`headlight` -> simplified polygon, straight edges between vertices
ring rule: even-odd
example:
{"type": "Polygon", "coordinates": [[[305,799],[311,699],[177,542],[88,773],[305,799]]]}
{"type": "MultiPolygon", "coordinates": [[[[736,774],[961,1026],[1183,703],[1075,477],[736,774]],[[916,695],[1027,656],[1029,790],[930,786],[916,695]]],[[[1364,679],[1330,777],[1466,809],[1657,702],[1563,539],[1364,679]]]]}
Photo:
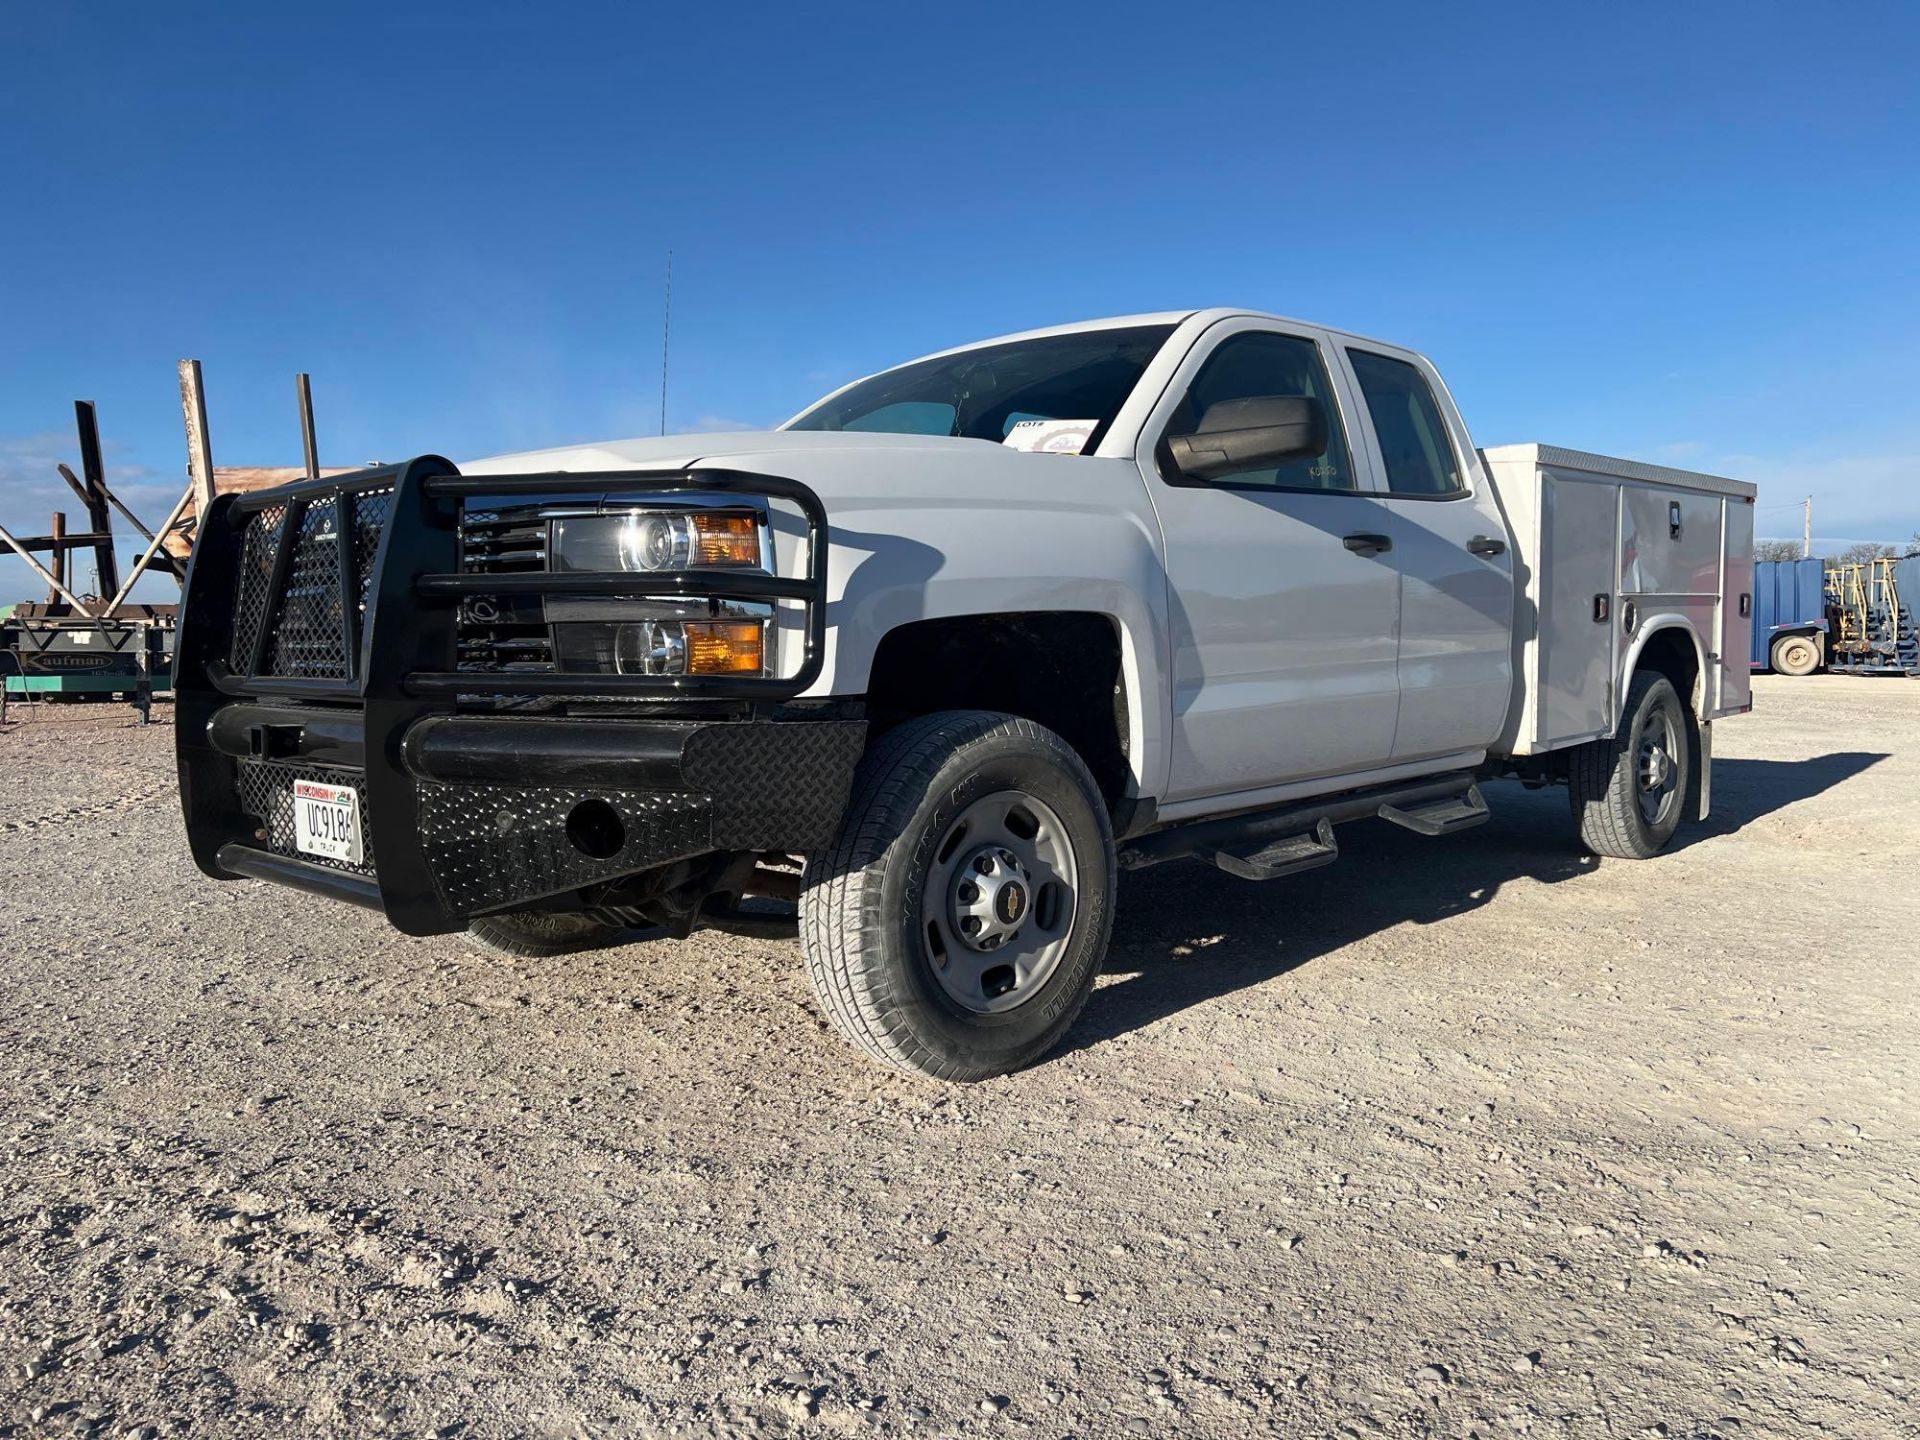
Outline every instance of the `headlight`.
{"type": "Polygon", "coordinates": [[[563,671],[575,673],[611,673],[648,676],[709,675],[764,675],[767,657],[766,621],[757,617],[675,618],[662,617],[621,622],[563,622],[554,626],[556,660],[563,671]]]}
{"type": "MultiPolygon", "coordinates": [[[[615,593],[569,594],[562,583],[549,594],[507,599],[513,609],[506,640],[522,645],[532,667],[547,668],[539,659],[540,635],[550,647],[550,668],[562,673],[657,677],[766,676],[774,660],[774,604],[687,594],[664,582],[678,572],[707,569],[772,571],[764,511],[756,504],[711,503],[711,508],[672,508],[605,499],[595,507],[555,507],[518,516],[529,546],[544,541],[547,568],[556,574],[626,575],[615,593]]],[[[517,573],[535,557],[503,552],[496,539],[468,555],[469,568],[499,563],[504,571],[517,573]]],[[[471,624],[484,624],[469,607],[471,624]]]]}
{"type": "Polygon", "coordinates": [[[626,571],[642,573],[672,572],[692,567],[763,568],[759,518],[751,513],[657,511],[636,509],[620,514],[557,518],[551,522],[554,571],[626,571]]]}

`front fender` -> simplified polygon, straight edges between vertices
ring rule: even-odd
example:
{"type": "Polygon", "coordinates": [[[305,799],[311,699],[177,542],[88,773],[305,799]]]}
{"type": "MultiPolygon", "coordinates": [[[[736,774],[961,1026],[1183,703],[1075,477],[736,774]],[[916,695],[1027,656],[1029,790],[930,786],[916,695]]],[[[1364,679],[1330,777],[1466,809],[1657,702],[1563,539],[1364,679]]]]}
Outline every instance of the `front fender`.
{"type": "Polygon", "coordinates": [[[1154,797],[1164,791],[1171,703],[1161,682],[1167,653],[1166,586],[1158,531],[1137,466],[1130,460],[1030,454],[981,443],[894,459],[856,451],[787,453],[765,457],[766,470],[803,481],[821,496],[829,521],[827,629],[823,670],[807,697],[856,696],[865,692],[878,646],[890,631],[915,621],[1024,611],[1095,613],[1111,619],[1118,631],[1128,719],[1127,756],[1135,794],[1154,797]]]}
{"type": "MultiPolygon", "coordinates": [[[[1151,538],[1123,524],[1081,520],[1057,549],[1037,544],[1030,535],[1044,526],[1033,516],[1026,540],[1011,539],[991,550],[949,537],[942,548],[929,532],[906,534],[896,515],[886,533],[833,522],[824,670],[809,695],[864,694],[880,643],[889,632],[920,620],[1025,612],[1095,613],[1112,621],[1118,633],[1128,728],[1126,750],[1135,794],[1158,794],[1167,759],[1167,700],[1158,684],[1165,644],[1164,623],[1150,602],[1159,562],[1151,538]]],[[[950,536],[990,524],[978,515],[948,514],[939,528],[950,536]]]]}

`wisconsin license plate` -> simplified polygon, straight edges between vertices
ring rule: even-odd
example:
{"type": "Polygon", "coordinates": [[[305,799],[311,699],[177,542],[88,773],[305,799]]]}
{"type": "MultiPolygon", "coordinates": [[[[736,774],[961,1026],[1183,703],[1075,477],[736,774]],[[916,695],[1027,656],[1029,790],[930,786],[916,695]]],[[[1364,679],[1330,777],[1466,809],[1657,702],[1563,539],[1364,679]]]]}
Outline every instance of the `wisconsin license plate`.
{"type": "Polygon", "coordinates": [[[350,786],[337,786],[297,779],[293,786],[293,799],[296,848],[301,852],[358,865],[363,863],[363,844],[356,791],[350,786]]]}

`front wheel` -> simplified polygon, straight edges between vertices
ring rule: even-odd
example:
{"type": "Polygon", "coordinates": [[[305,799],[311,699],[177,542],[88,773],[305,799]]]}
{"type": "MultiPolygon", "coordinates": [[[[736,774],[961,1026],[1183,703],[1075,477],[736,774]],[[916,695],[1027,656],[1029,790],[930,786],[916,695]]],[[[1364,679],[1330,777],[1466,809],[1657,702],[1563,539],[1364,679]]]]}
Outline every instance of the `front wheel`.
{"type": "Polygon", "coordinates": [[[863,759],[834,846],[809,857],[800,905],[801,935],[810,982],[828,1019],[844,1037],[883,1063],[932,1078],[973,1081],[1004,1074],[1031,1064],[1059,1043],[1091,992],[1109,938],[1115,875],[1114,841],[1102,797],[1084,762],[1057,734],[1028,720],[985,711],[949,711],[914,720],[882,736],[863,759]]]}
{"type": "Polygon", "coordinates": [[[1689,789],[1691,762],[1689,721],[1676,690],[1664,674],[1636,672],[1629,688],[1623,718],[1614,736],[1580,745],[1572,751],[1568,778],[1572,810],[1582,841],[1593,853],[1618,858],[1648,859],[1664,848],[1679,824],[1689,789]]]}

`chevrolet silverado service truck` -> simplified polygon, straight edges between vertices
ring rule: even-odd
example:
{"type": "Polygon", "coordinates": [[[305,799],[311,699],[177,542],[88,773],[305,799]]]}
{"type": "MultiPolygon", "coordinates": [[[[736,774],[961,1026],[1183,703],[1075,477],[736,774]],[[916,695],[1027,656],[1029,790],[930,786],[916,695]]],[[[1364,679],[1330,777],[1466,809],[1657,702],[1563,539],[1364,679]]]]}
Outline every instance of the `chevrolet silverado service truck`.
{"type": "Polygon", "coordinates": [[[1331,861],[1339,823],[1374,816],[1440,838],[1485,819],[1484,779],[1568,786],[1574,838],[1602,856],[1649,858],[1708,804],[1711,722],[1749,709],[1752,486],[1540,444],[1477,450],[1436,369],[1405,348],[1263,314],[1210,309],[1064,326],[958,348],[848,384],[774,432],[615,441],[456,465],[434,456],[216,501],[201,523],[178,646],[177,763],[193,856],[208,876],[261,878],[374,908],[412,935],[464,931],[500,949],[543,954],[605,942],[633,925],[754,924],[766,894],[797,898],[803,958],[822,1009],[845,1037],[881,1061],[938,1078],[979,1079],[1028,1065],[1060,1040],[1090,992],[1110,934],[1117,870],[1188,857],[1261,881],[1331,861]]]}

